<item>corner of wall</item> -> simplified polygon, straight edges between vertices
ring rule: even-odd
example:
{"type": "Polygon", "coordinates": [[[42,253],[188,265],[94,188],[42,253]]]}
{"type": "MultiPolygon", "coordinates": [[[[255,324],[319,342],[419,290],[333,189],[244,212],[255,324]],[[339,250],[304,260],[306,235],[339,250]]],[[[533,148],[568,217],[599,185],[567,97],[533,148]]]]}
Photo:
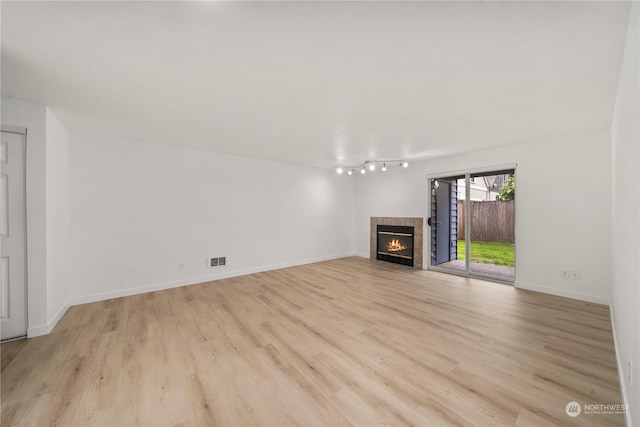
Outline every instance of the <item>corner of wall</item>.
{"type": "Polygon", "coordinates": [[[54,316],[48,319],[47,323],[40,325],[27,328],[27,337],[30,338],[49,334],[55,327],[59,321],[64,315],[66,313],[70,306],[69,302],[66,302],[58,311],[54,316]]]}
{"type": "Polygon", "coordinates": [[[70,246],[69,175],[69,131],[49,107],[45,107],[45,143],[46,167],[45,171],[46,225],[46,294],[47,322],[44,326],[29,329],[38,331],[51,330],[69,306],[69,295],[68,291],[70,259],[70,246]]]}

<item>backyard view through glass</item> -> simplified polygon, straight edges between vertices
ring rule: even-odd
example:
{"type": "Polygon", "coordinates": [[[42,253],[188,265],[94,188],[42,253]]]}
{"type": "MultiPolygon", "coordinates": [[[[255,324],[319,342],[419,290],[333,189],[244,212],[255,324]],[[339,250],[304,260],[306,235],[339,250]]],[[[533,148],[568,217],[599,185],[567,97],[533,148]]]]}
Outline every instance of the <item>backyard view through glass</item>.
{"type": "Polygon", "coordinates": [[[489,276],[511,281],[515,280],[515,184],[514,169],[487,173],[435,179],[431,179],[431,215],[430,220],[432,240],[431,264],[440,268],[450,269],[467,272],[473,275],[489,276]]]}
{"type": "MultiPolygon", "coordinates": [[[[514,245],[509,243],[483,242],[470,242],[472,256],[470,260],[473,262],[501,265],[513,267],[515,266],[515,256],[514,245]]],[[[457,245],[458,259],[462,260],[466,260],[466,246],[464,240],[458,240],[457,245]]]]}

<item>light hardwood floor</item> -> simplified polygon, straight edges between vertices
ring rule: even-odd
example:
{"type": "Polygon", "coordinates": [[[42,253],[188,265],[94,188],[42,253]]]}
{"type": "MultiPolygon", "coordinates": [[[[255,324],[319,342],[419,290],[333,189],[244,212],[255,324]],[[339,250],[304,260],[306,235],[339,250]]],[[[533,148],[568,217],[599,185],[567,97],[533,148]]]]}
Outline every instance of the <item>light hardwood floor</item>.
{"type": "Polygon", "coordinates": [[[50,335],[2,345],[1,425],[49,425],[72,426],[117,425],[224,425],[228,426],[347,425],[624,425],[623,415],[581,414],[573,419],[564,412],[567,402],[621,404],[608,307],[516,289],[509,286],[365,260],[353,257],[71,307],[50,335]]]}

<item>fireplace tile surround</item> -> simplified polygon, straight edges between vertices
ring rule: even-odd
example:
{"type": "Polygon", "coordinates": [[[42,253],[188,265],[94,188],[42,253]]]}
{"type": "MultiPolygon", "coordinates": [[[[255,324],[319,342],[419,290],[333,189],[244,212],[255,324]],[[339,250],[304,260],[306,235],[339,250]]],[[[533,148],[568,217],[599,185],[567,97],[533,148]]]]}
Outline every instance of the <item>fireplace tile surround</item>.
{"type": "Polygon", "coordinates": [[[424,222],[424,218],[416,217],[370,217],[370,260],[378,262],[385,262],[383,261],[376,261],[377,231],[377,225],[384,225],[410,226],[414,227],[414,269],[423,269],[423,234],[424,230],[423,226],[424,222]]]}

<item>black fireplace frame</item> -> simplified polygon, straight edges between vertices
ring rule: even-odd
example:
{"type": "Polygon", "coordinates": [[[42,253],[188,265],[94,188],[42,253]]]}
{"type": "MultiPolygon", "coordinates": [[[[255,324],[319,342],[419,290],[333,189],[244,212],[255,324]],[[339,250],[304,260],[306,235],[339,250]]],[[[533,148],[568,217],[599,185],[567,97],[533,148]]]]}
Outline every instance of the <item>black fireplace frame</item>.
{"type": "Polygon", "coordinates": [[[414,266],[415,252],[415,227],[411,226],[383,225],[378,223],[376,233],[376,259],[413,267],[414,266]],[[390,254],[381,252],[380,247],[380,232],[389,233],[397,233],[406,237],[409,233],[411,237],[411,257],[409,258],[401,256],[390,255],[390,254]]]}

